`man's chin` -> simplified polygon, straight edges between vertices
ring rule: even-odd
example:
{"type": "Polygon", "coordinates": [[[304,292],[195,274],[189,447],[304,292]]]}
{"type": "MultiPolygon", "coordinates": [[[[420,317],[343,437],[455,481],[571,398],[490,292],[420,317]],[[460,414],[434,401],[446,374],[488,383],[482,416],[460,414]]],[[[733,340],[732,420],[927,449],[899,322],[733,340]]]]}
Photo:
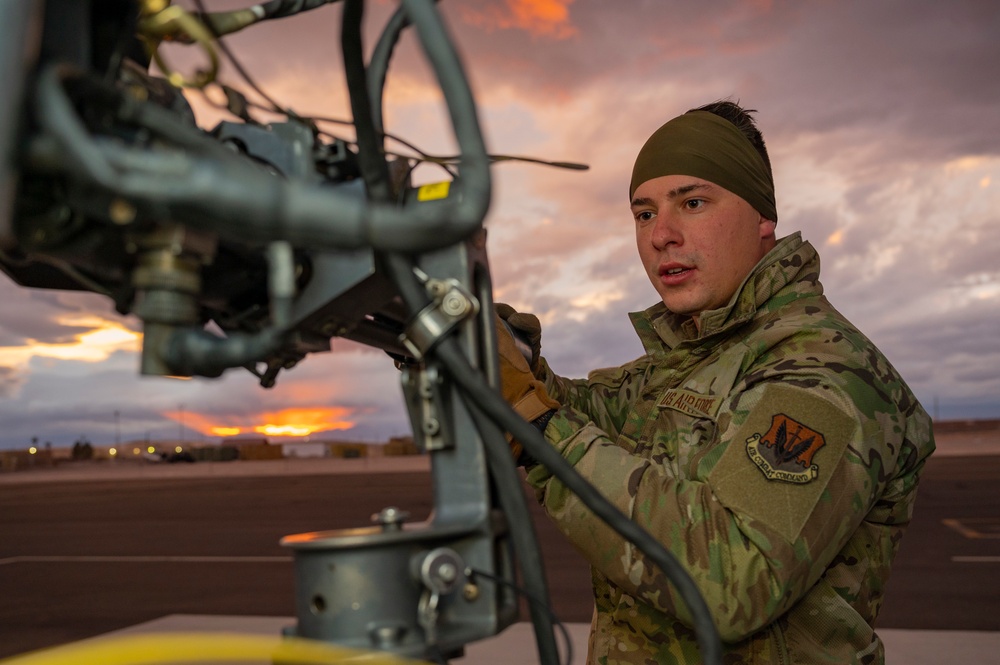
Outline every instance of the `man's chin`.
{"type": "Polygon", "coordinates": [[[675,297],[667,297],[661,295],[661,300],[668,310],[677,315],[693,317],[697,316],[702,310],[694,306],[688,301],[679,299],[675,297]]]}

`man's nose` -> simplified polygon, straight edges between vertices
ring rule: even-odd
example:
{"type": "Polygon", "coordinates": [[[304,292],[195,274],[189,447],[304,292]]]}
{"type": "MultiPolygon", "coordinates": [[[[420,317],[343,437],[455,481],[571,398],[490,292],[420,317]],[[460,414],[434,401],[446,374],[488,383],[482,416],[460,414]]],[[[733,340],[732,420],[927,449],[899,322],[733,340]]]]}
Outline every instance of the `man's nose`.
{"type": "Polygon", "coordinates": [[[650,237],[653,245],[656,249],[663,249],[669,245],[679,245],[683,244],[683,238],[679,226],[679,220],[669,212],[657,214],[650,237]]]}

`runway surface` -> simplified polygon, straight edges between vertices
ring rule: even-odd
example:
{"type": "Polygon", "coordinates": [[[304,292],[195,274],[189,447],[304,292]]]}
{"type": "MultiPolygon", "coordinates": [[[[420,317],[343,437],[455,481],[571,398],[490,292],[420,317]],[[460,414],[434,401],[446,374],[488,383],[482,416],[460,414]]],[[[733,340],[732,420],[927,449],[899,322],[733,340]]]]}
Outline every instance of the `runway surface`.
{"type": "MultiPolygon", "coordinates": [[[[209,472],[206,467],[172,465],[140,477],[52,475],[48,482],[2,479],[0,487],[0,657],[88,637],[177,614],[279,617],[294,615],[293,569],[289,552],[277,544],[281,537],[293,533],[368,525],[370,516],[390,504],[406,509],[417,519],[425,518],[432,504],[429,476],[421,471],[378,472],[374,463],[355,464],[351,473],[330,473],[299,460],[268,476],[242,475],[267,469],[250,462],[209,472]]],[[[903,540],[879,622],[881,628],[963,631],[1000,631],[996,600],[1000,595],[1000,502],[996,501],[1000,469],[1000,456],[933,457],[926,469],[913,522],[903,540]]],[[[554,610],[563,622],[589,622],[591,610],[588,567],[549,523],[533,501],[529,501],[544,555],[554,610]]]]}

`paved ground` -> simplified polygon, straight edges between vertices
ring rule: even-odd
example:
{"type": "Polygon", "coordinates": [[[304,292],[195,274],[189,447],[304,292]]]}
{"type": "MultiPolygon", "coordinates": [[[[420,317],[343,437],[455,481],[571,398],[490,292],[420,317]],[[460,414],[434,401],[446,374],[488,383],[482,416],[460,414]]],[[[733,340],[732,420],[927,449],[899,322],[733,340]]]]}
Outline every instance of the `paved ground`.
{"type": "MultiPolygon", "coordinates": [[[[943,663],[960,663],[964,665],[983,665],[997,663],[996,655],[1000,649],[1000,633],[964,631],[920,631],[888,629],[879,631],[886,647],[888,664],[893,665],[939,665],[943,663]]],[[[242,633],[258,637],[273,636],[272,644],[277,643],[280,632],[288,624],[292,617],[243,617],[200,615],[171,615],[151,622],[140,624],[88,641],[96,645],[139,635],[153,638],[162,634],[199,633],[227,637],[242,633]]],[[[534,665],[538,663],[532,626],[527,623],[516,623],[497,636],[471,644],[463,657],[451,660],[452,665],[534,665]]],[[[572,648],[572,665],[583,665],[590,624],[573,623],[566,626],[572,648]]],[[[249,658],[228,665],[274,665],[273,658],[262,657],[258,659],[249,658]]],[[[567,656],[561,636],[559,643],[561,658],[567,656]]]]}
{"type": "MultiPolygon", "coordinates": [[[[210,615],[214,620],[193,620],[195,625],[234,621],[261,626],[287,625],[293,613],[293,570],[287,553],[276,542],[287,533],[365,525],[371,514],[390,504],[402,506],[419,518],[426,515],[432,503],[425,461],[391,461],[394,473],[381,473],[375,460],[268,462],[73,468],[4,474],[0,484],[0,657],[140,625],[162,626],[166,616],[177,625],[192,625],[191,617],[210,615]]],[[[1000,622],[995,600],[1000,596],[1000,509],[996,500],[1000,461],[996,436],[964,435],[941,441],[941,453],[928,464],[914,521],[903,542],[880,621],[893,662],[995,662],[1000,649],[1000,622]]],[[[586,564],[537,511],[536,526],[545,556],[554,609],[581,640],[591,611],[586,564]]],[[[489,653],[512,655],[503,635],[489,653]]],[[[526,625],[503,634],[522,645],[526,625]]],[[[469,651],[481,665],[489,665],[487,652],[469,651]]]]}

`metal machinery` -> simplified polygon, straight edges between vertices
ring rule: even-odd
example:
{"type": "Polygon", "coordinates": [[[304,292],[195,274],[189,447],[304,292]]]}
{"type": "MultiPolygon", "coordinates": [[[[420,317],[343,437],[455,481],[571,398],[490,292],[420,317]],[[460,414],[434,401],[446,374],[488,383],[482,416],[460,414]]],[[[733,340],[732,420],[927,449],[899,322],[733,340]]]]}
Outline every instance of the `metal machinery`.
{"type": "MultiPolygon", "coordinates": [[[[518,617],[515,581],[544,605],[547,593],[538,549],[503,431],[509,432],[606,520],[666,571],[697,616],[706,662],[720,662],[718,639],[697,590],[666,550],[597,495],[499,396],[490,278],[482,224],[490,199],[489,163],[466,78],[432,0],[402,0],[366,64],[360,39],[364,0],[343,0],[341,41],[356,133],[354,145],[322,132],[316,120],[287,113],[285,122],[257,123],[245,96],[225,86],[230,111],[240,119],[206,131],[198,127],[178,87],[212,82],[223,35],[265,19],[289,16],[335,0],[273,0],[239,12],[193,13],[164,0],[4,0],[0,5],[0,73],[7,93],[0,97],[0,269],[25,287],[92,291],[110,297],[119,312],[136,315],[143,324],[142,374],[216,377],[229,368],[247,368],[267,387],[310,353],[328,350],[331,337],[342,337],[386,350],[401,366],[403,395],[418,445],[431,455],[435,507],[427,523],[407,523],[401,512],[388,507],[372,527],[288,536],[283,542],[295,552],[297,621],[291,635],[441,661],[460,653],[463,645],[498,633],[518,617]],[[450,181],[417,189],[408,184],[412,159],[386,157],[381,94],[394,44],[406,27],[412,27],[440,83],[461,154],[447,163],[450,181]],[[164,63],[155,48],[163,39],[191,43],[201,49],[210,67],[187,80],[164,63]],[[150,58],[156,58],[166,79],[149,75],[150,58]]],[[[542,663],[558,662],[552,617],[536,602],[530,610],[542,663]]]]}

